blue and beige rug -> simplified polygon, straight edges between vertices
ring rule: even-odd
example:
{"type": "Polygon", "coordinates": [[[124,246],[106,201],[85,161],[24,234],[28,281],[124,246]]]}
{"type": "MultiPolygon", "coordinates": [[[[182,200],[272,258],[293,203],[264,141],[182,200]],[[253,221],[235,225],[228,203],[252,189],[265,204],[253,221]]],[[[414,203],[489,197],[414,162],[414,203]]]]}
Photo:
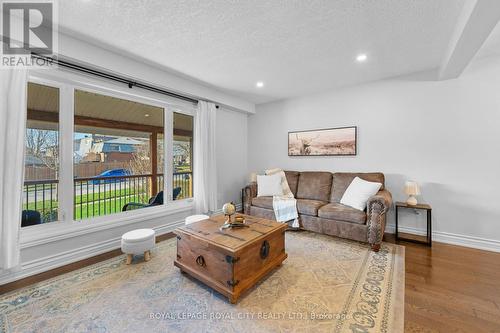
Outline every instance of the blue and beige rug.
{"type": "Polygon", "coordinates": [[[152,260],[146,263],[139,257],[129,266],[125,265],[125,257],[121,256],[0,296],[0,332],[165,332],[373,332],[388,333],[403,332],[404,300],[404,247],[384,242],[379,253],[370,252],[368,245],[309,232],[289,232],[286,236],[286,247],[289,256],[281,268],[274,271],[240,299],[237,305],[228,304],[227,299],[204,285],[182,274],[173,265],[176,249],[175,239],[159,243],[152,256],[152,260]]]}

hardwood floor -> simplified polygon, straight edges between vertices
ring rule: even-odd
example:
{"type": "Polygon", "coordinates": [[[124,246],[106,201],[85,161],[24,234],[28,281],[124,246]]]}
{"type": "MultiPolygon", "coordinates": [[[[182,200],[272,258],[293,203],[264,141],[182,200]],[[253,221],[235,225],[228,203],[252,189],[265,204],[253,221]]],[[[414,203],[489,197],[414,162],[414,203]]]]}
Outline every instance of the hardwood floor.
{"type": "MultiPolygon", "coordinates": [[[[405,300],[405,332],[469,332],[473,333],[492,332],[500,333],[500,253],[484,251],[434,242],[432,248],[421,245],[405,242],[397,242],[406,247],[405,269],[406,273],[405,300]]],[[[5,285],[0,286],[0,294],[38,282],[121,254],[120,249],[110,252],[5,285]]],[[[157,242],[172,237],[173,233],[157,237],[157,242]]],[[[386,234],[384,240],[394,243],[394,235],[386,234]]]]}
{"type": "MultiPolygon", "coordinates": [[[[425,246],[406,242],[397,242],[406,247],[405,269],[406,273],[405,294],[405,332],[469,332],[473,333],[490,332],[500,332],[500,253],[484,251],[457,246],[434,242],[432,249],[425,246]]],[[[386,235],[386,241],[394,243],[394,235],[386,235]]]]}

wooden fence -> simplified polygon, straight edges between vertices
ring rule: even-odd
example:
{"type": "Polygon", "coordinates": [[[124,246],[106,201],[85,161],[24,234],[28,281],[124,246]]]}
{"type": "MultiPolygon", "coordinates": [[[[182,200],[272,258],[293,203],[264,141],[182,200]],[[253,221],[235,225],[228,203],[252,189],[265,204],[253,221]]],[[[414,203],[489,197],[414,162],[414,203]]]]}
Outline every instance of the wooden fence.
{"type": "MultiPolygon", "coordinates": [[[[74,178],[86,178],[96,176],[107,170],[121,168],[129,168],[129,162],[106,162],[102,163],[82,163],[74,165],[74,178]]],[[[56,171],[52,169],[45,166],[25,166],[25,181],[31,181],[56,179],[56,171]]]]}

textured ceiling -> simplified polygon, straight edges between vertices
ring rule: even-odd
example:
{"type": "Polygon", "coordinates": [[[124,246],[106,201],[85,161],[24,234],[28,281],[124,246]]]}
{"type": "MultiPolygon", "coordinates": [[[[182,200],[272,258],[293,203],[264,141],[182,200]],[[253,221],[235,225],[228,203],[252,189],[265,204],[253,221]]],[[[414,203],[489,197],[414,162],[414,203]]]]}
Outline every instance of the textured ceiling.
{"type": "Polygon", "coordinates": [[[146,60],[196,79],[256,103],[265,102],[323,91],[343,86],[421,71],[438,67],[442,60],[464,2],[460,0],[260,0],[235,1],[225,0],[200,1],[131,0],[75,0],[59,2],[61,31],[67,30],[92,41],[137,55],[146,60]],[[368,54],[368,62],[361,64],[354,62],[357,53],[368,54]],[[266,84],[259,90],[254,84],[260,80],[266,84]]]}

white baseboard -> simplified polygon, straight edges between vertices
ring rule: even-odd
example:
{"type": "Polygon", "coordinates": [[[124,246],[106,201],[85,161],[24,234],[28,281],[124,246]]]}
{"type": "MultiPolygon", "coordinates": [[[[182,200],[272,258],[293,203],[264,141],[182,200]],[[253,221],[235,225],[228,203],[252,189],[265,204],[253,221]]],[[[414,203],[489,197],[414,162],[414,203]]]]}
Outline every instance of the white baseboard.
{"type": "MultiPolygon", "coordinates": [[[[438,242],[484,250],[496,252],[500,252],[500,241],[496,240],[464,235],[457,234],[439,231],[432,231],[432,240],[438,242]]],[[[425,229],[420,229],[409,227],[399,227],[399,231],[402,232],[425,236],[426,234],[425,229]]],[[[395,225],[387,225],[386,230],[387,233],[395,233],[395,225]]]]}
{"type": "MultiPolygon", "coordinates": [[[[120,248],[121,244],[121,238],[119,237],[96,243],[95,243],[82,247],[59,253],[56,255],[47,256],[23,263],[20,269],[13,271],[4,272],[0,277],[0,285],[4,284],[37,274],[66,265],[75,262],[95,256],[120,248]]],[[[156,231],[157,236],[173,231],[176,228],[184,224],[184,219],[183,220],[152,228],[156,231]]]]}

